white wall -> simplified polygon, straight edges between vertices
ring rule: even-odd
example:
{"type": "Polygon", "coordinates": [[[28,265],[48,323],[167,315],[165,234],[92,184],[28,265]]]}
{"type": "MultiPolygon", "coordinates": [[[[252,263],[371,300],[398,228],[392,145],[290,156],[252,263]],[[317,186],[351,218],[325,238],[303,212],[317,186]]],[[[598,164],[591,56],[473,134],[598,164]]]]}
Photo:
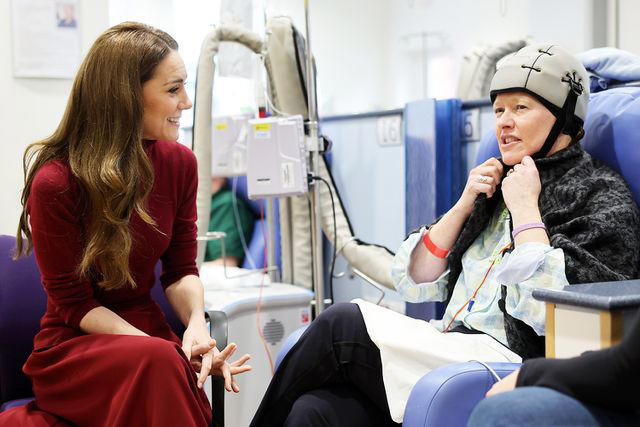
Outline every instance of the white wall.
{"type": "Polygon", "coordinates": [[[640,55],[640,27],[638,24],[638,19],[640,16],[640,3],[636,0],[618,0],[618,10],[616,16],[619,24],[617,36],[618,47],[636,54],[640,55]]]}
{"type": "MultiPolygon", "coordinates": [[[[310,2],[312,47],[318,63],[318,98],[320,115],[331,115],[402,107],[407,102],[426,97],[448,98],[455,95],[461,57],[468,51],[479,44],[496,44],[511,39],[530,37],[536,40],[558,43],[574,53],[593,47],[593,3],[604,0],[476,0],[323,0],[310,2]],[[428,33],[426,53],[426,89],[423,84],[425,51],[420,33],[428,33]]],[[[305,31],[303,2],[294,0],[267,0],[267,14],[290,14],[301,31],[305,31]]]]}
{"type": "MultiPolygon", "coordinates": [[[[593,3],[611,0],[397,0],[310,0],[312,36],[311,40],[318,67],[318,95],[319,111],[322,116],[402,107],[405,103],[428,95],[442,98],[454,96],[457,82],[460,59],[464,53],[479,43],[496,43],[509,39],[527,36],[543,41],[554,41],[575,52],[592,47],[594,27],[593,3]],[[437,33],[427,41],[427,88],[423,88],[422,47],[420,37],[415,35],[422,32],[437,33]]],[[[0,114],[6,129],[6,136],[0,145],[4,182],[0,195],[0,233],[14,233],[19,212],[19,194],[22,187],[21,155],[27,144],[50,134],[61,117],[72,80],[34,79],[17,79],[12,77],[11,61],[10,0],[0,1],[0,75],[0,88],[6,99],[0,106],[0,114]]],[[[108,27],[110,13],[146,21],[155,24],[181,38],[187,27],[173,23],[184,21],[185,5],[211,0],[149,0],[135,2],[120,0],[81,0],[81,27],[85,52],[97,35],[108,27]]],[[[640,10],[635,0],[619,0],[619,46],[640,54],[640,35],[633,20],[640,10]]],[[[297,0],[254,0],[266,4],[267,15],[290,14],[300,30],[304,32],[304,2],[297,0]]],[[[212,24],[216,17],[208,10],[193,19],[200,27],[205,15],[211,15],[212,24]]]]}
{"type": "Polygon", "coordinates": [[[115,25],[124,21],[133,21],[142,22],[159,28],[173,35],[175,32],[175,23],[173,11],[173,0],[137,0],[133,1],[125,0],[107,0],[108,14],[108,26],[115,25]]]}
{"type": "MultiPolygon", "coordinates": [[[[386,97],[387,76],[384,65],[389,54],[388,35],[388,18],[393,2],[389,0],[317,0],[309,2],[311,17],[311,47],[317,62],[318,106],[321,115],[362,112],[385,108],[388,104],[386,97]]],[[[304,2],[297,0],[269,0],[267,4],[267,15],[272,16],[282,14],[291,16],[297,28],[305,35],[304,2]]]]}
{"type": "MultiPolygon", "coordinates": [[[[56,127],[63,113],[72,82],[70,79],[30,79],[13,77],[12,66],[11,26],[10,1],[4,0],[0,2],[0,69],[0,91],[3,95],[3,100],[0,104],[0,119],[3,125],[3,140],[0,144],[0,154],[3,182],[0,192],[0,234],[15,234],[19,215],[21,210],[20,195],[23,186],[22,155],[26,146],[30,143],[50,135],[56,127]]],[[[95,39],[108,26],[108,0],[80,0],[80,18],[79,23],[82,36],[83,54],[87,51],[95,39]]]]}
{"type": "Polygon", "coordinates": [[[553,0],[454,0],[414,0],[393,2],[389,19],[387,35],[391,46],[387,56],[387,85],[386,107],[401,106],[408,101],[426,97],[446,98],[455,96],[461,57],[478,44],[498,44],[504,41],[529,37],[542,42],[548,41],[559,44],[573,52],[578,52],[592,47],[592,0],[565,0],[561,2],[553,0]],[[427,89],[423,87],[423,47],[419,36],[420,32],[428,32],[427,47],[427,89]]]}

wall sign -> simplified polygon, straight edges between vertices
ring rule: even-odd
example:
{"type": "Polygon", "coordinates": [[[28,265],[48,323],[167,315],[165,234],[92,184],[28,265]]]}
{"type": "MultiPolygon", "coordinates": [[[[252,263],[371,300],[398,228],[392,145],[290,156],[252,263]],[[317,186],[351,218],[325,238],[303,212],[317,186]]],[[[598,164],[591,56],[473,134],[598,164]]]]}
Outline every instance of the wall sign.
{"type": "Polygon", "coordinates": [[[12,0],[11,6],[12,24],[13,70],[14,77],[39,78],[73,78],[81,61],[81,41],[79,27],[79,0],[12,0]]]}

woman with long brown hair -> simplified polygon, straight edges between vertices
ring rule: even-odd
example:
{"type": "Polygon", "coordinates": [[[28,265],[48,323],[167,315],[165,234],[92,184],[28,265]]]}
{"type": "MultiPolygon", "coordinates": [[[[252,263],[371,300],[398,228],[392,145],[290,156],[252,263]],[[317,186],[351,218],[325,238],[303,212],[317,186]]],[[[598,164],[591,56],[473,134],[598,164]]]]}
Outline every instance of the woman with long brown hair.
{"type": "Polygon", "coordinates": [[[36,400],[28,405],[2,414],[0,424],[16,424],[30,420],[50,424],[70,422],[79,425],[210,425],[212,412],[202,386],[209,373],[224,377],[226,390],[239,392],[233,376],[249,370],[247,354],[231,364],[226,361],[236,349],[234,343],[219,352],[205,325],[202,287],[196,265],[196,210],[197,164],[192,151],[176,142],[181,112],[192,107],[184,86],[186,72],[174,39],[164,32],[143,24],[127,22],[108,29],[96,40],[77,73],[63,119],[52,136],[27,148],[25,155],[25,185],[22,197],[23,209],[18,229],[17,256],[34,249],[49,301],[34,343],[34,349],[23,370],[31,378],[36,400]],[[155,281],[154,266],[161,259],[163,269],[160,280],[168,300],[187,329],[181,340],[172,332],[161,311],[149,295],[155,281]]]}

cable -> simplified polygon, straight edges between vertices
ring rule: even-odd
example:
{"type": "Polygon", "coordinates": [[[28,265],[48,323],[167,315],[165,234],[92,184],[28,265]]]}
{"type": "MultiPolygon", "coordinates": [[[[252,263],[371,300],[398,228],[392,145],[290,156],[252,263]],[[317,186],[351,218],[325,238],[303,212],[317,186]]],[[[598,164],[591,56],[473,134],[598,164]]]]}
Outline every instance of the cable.
{"type": "MultiPolygon", "coordinates": [[[[264,91],[266,101],[270,108],[271,109],[277,113],[278,115],[286,117],[291,116],[288,113],[278,110],[273,103],[271,99],[271,94],[269,89],[268,89],[264,91]]],[[[260,61],[267,72],[268,73],[267,67],[265,62],[264,55],[260,55],[260,61]]]]}
{"type": "Polygon", "coordinates": [[[473,295],[455,314],[443,332],[447,333],[458,315],[471,303],[469,310],[474,302],[478,292],[484,284],[498,258],[504,254],[504,252],[512,248],[512,241],[508,244],[499,251],[499,252],[494,258],[486,273],[485,274],[483,279],[480,284],[476,289],[473,295]]]}
{"type": "Polygon", "coordinates": [[[269,107],[279,115],[285,117],[287,117],[291,115],[277,109],[273,103],[269,95],[267,94],[265,98],[266,99],[269,106],[269,107]]]}
{"type": "Polygon", "coordinates": [[[475,362],[480,364],[486,368],[493,376],[496,380],[496,381],[500,381],[501,379],[500,377],[493,368],[491,368],[487,363],[477,360],[473,359],[469,361],[471,362],[475,362]]]}
{"type": "Polygon", "coordinates": [[[239,232],[240,239],[245,255],[245,259],[247,259],[250,265],[252,270],[256,269],[255,263],[251,256],[246,243],[243,232],[239,215],[239,211],[237,203],[237,177],[234,177],[232,181],[232,188],[233,194],[232,203],[233,207],[236,226],[239,232]]]}
{"type": "Polygon", "coordinates": [[[330,270],[329,279],[330,277],[330,282],[331,298],[334,299],[334,292],[333,283],[334,271],[337,254],[337,225],[335,208],[334,197],[332,189],[329,183],[323,178],[319,176],[312,176],[311,179],[316,180],[322,181],[326,186],[329,192],[331,200],[332,207],[333,221],[334,230],[333,249],[333,253],[330,270]]]}
{"type": "Polygon", "coordinates": [[[263,199],[260,200],[261,221],[261,225],[263,233],[264,239],[264,249],[263,268],[263,272],[259,289],[259,296],[257,304],[257,330],[264,347],[269,363],[272,375],[274,374],[274,366],[273,362],[272,357],[262,331],[260,318],[261,310],[262,293],[264,285],[264,279],[266,275],[267,271],[267,236],[265,227],[264,214],[263,199]]]}

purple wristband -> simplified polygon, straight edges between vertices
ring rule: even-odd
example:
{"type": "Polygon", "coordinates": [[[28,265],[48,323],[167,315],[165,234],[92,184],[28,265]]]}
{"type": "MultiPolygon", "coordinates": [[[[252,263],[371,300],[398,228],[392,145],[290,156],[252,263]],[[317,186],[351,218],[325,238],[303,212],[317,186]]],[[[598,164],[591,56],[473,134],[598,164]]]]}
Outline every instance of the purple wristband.
{"type": "Polygon", "coordinates": [[[532,223],[524,224],[514,228],[512,232],[512,237],[514,240],[516,236],[523,231],[536,228],[541,228],[546,230],[544,223],[540,222],[535,222],[537,223],[532,223]]]}

